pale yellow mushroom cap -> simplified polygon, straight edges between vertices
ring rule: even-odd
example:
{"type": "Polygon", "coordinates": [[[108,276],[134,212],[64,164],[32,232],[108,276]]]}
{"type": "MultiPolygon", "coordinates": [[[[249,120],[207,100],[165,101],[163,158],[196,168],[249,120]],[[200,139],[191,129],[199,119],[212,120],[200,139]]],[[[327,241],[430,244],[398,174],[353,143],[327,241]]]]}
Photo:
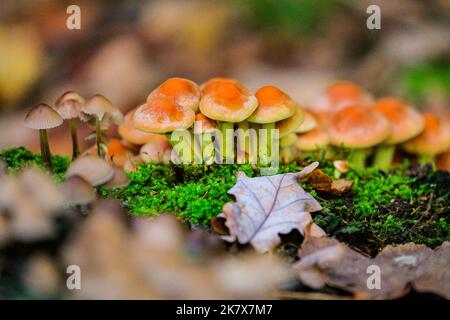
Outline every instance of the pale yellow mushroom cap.
{"type": "Polygon", "coordinates": [[[303,110],[304,119],[300,126],[294,131],[297,133],[304,133],[313,130],[317,125],[317,121],[312,113],[308,111],[303,110]]]}
{"type": "Polygon", "coordinates": [[[302,123],[304,118],[302,109],[298,107],[297,106],[296,112],[290,117],[276,123],[276,127],[279,131],[279,137],[281,138],[291,133],[294,133],[302,123]]]}
{"type": "Polygon", "coordinates": [[[95,156],[85,155],[78,158],[71,163],[66,173],[66,178],[76,175],[80,176],[87,181],[93,186],[98,186],[105,183],[111,179],[114,175],[114,171],[111,165],[104,160],[95,156]]]}

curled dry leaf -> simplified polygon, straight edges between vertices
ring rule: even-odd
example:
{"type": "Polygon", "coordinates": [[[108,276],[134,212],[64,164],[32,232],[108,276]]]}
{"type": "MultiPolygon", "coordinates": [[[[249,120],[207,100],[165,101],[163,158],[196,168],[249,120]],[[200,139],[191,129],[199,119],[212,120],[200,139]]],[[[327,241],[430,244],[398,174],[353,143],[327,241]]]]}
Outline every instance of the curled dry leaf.
{"type": "Polygon", "coordinates": [[[425,246],[410,243],[397,246],[387,246],[373,259],[362,255],[334,239],[324,237],[322,238],[309,238],[303,243],[299,253],[301,260],[294,265],[298,278],[305,284],[313,288],[318,289],[327,285],[351,292],[358,298],[371,299],[392,299],[402,297],[410,291],[412,284],[417,291],[433,293],[449,298],[450,294],[449,286],[450,280],[450,273],[447,268],[450,263],[450,243],[444,243],[438,250],[434,251],[425,246]],[[369,277],[374,274],[371,268],[380,269],[380,289],[369,289],[368,284],[369,277]]]}
{"type": "Polygon", "coordinates": [[[428,292],[437,294],[450,300],[450,242],[444,242],[424,263],[424,269],[420,276],[413,282],[414,289],[419,292],[428,292]]]}
{"type": "Polygon", "coordinates": [[[297,179],[302,179],[318,166],[317,161],[298,173],[289,173],[277,175],[249,178],[243,173],[239,171],[236,184],[227,192],[235,197],[237,203],[226,203],[220,216],[226,219],[225,224],[229,231],[230,235],[223,238],[231,242],[237,240],[242,244],[249,243],[259,252],[266,252],[277,246],[280,242],[279,233],[288,233],[295,228],[304,235],[321,236],[325,234],[321,228],[314,224],[310,213],[322,209],[319,203],[308,193],[301,188],[297,179]]]}
{"type": "Polygon", "coordinates": [[[341,195],[345,193],[350,190],[353,184],[353,181],[345,179],[334,180],[322,171],[316,168],[311,174],[307,176],[306,181],[315,189],[322,192],[334,195],[341,195]]]}

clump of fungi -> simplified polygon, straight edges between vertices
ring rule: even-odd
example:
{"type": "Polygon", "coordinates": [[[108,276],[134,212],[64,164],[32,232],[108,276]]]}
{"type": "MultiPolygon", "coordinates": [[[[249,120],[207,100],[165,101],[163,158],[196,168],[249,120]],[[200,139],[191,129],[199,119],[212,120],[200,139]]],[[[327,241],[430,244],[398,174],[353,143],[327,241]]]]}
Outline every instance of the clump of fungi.
{"type": "MultiPolygon", "coordinates": [[[[73,147],[73,162],[68,171],[69,185],[85,185],[79,190],[91,200],[86,184],[111,188],[125,186],[128,180],[123,171],[135,170],[138,164],[147,162],[164,163],[175,162],[212,164],[214,159],[218,163],[248,163],[266,166],[269,157],[278,157],[285,163],[310,157],[318,159],[325,158],[334,161],[337,176],[347,171],[348,167],[359,169],[367,166],[367,159],[372,156],[374,165],[385,172],[391,169],[395,152],[398,147],[410,154],[417,155],[421,163],[433,163],[438,155],[438,166],[447,168],[450,145],[450,122],[433,114],[422,114],[413,106],[399,98],[387,97],[376,100],[364,89],[351,82],[337,82],[329,86],[317,102],[302,108],[285,92],[273,85],[262,86],[254,94],[233,78],[213,78],[200,86],[190,80],[182,78],[170,78],[151,91],[143,103],[131,110],[123,117],[119,109],[103,95],[95,95],[86,101],[75,91],[66,92],[56,102],[55,109],[45,104],[36,105],[26,116],[25,124],[29,127],[40,131],[42,157],[51,170],[51,157],[46,130],[59,126],[65,118],[69,121],[73,147]],[[80,157],[76,130],[78,118],[95,128],[95,144],[80,157]],[[112,123],[118,124],[119,139],[107,139],[107,131],[112,123]],[[180,148],[180,137],[184,138],[187,148],[180,148]]],[[[82,203],[82,194],[72,194],[73,198],[82,203]]]]}

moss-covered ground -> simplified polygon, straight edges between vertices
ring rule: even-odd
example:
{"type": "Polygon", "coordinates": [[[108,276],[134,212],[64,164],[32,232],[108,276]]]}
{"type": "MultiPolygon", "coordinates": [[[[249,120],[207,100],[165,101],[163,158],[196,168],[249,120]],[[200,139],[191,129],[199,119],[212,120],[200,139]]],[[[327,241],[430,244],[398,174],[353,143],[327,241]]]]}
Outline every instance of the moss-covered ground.
{"type": "MultiPolygon", "coordinates": [[[[360,171],[349,171],[345,177],[354,181],[353,190],[342,196],[332,196],[316,192],[306,183],[302,183],[303,187],[319,200],[324,210],[313,215],[315,221],[331,235],[370,255],[376,254],[384,245],[409,242],[421,243],[434,247],[446,240],[450,240],[450,173],[433,170],[429,167],[411,167],[406,163],[390,173],[386,173],[370,168],[360,171]]],[[[99,193],[105,196],[111,196],[121,200],[133,215],[151,215],[163,212],[172,213],[191,223],[208,227],[211,219],[220,212],[224,203],[230,200],[226,192],[235,184],[237,171],[243,171],[249,176],[258,176],[259,170],[249,165],[177,166],[158,165],[149,163],[139,166],[137,171],[129,173],[130,183],[128,187],[111,191],[99,188],[99,193]]],[[[0,159],[6,162],[11,172],[29,164],[43,165],[41,157],[34,155],[22,148],[0,151],[0,159]]],[[[65,157],[54,157],[55,176],[58,180],[62,179],[69,162],[65,157]]],[[[298,163],[280,167],[280,172],[295,172],[300,170],[298,163]]],[[[329,162],[322,162],[321,167],[325,172],[332,174],[333,168],[329,162]]]]}

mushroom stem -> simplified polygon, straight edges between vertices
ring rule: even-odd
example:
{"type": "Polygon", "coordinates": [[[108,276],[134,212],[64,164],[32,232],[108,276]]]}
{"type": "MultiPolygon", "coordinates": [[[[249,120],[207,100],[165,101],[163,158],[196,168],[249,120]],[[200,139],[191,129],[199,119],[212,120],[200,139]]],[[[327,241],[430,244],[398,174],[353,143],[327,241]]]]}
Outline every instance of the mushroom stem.
{"type": "Polygon", "coordinates": [[[104,150],[103,150],[102,146],[102,142],[101,129],[99,117],[95,116],[96,138],[97,153],[100,158],[104,158],[105,156],[104,150]]]}
{"type": "Polygon", "coordinates": [[[48,142],[48,138],[46,129],[41,129],[39,130],[40,136],[40,143],[41,155],[49,170],[52,171],[52,162],[50,150],[48,142]]]}
{"type": "Polygon", "coordinates": [[[258,160],[258,137],[259,125],[258,125],[254,123],[250,123],[249,126],[250,127],[248,132],[249,134],[248,156],[248,162],[251,164],[257,164],[258,160]]]}
{"type": "Polygon", "coordinates": [[[203,163],[203,135],[201,132],[200,134],[194,133],[193,146],[193,155],[194,163],[199,164],[203,163]]]}
{"type": "Polygon", "coordinates": [[[391,145],[381,145],[377,148],[374,160],[374,166],[380,170],[386,172],[390,170],[394,156],[395,150],[395,146],[391,145]]]}
{"type": "Polygon", "coordinates": [[[288,146],[290,147],[287,147],[281,148],[280,153],[280,157],[283,163],[286,164],[287,164],[293,161],[294,159],[294,157],[292,151],[292,147],[288,146]]]}
{"type": "Polygon", "coordinates": [[[227,122],[223,122],[221,125],[222,136],[223,142],[223,150],[222,150],[225,163],[233,163],[234,161],[234,150],[233,127],[233,123],[227,122]]]}
{"type": "Polygon", "coordinates": [[[79,155],[79,150],[77,134],[77,118],[73,118],[69,120],[70,132],[71,132],[72,146],[73,151],[72,154],[73,159],[77,158],[79,155]]]}
{"type": "Polygon", "coordinates": [[[213,136],[210,132],[206,132],[202,134],[201,142],[202,146],[203,163],[207,164],[208,165],[212,164],[214,159],[214,154],[215,150],[213,140],[213,136]]]}
{"type": "MultiPolygon", "coordinates": [[[[195,137],[188,132],[190,134],[184,135],[180,135],[173,133],[166,133],[166,137],[168,138],[169,142],[173,149],[178,155],[178,160],[183,164],[192,164],[196,160],[193,158],[195,149],[195,137]]],[[[179,131],[182,132],[184,131],[179,131]]]]}
{"type": "MultiPolygon", "coordinates": [[[[262,125],[262,128],[267,130],[267,142],[266,144],[267,156],[271,156],[272,138],[272,130],[275,130],[275,123],[268,123],[262,125]]],[[[262,147],[264,147],[263,145],[262,147]]]]}
{"type": "Polygon", "coordinates": [[[238,127],[239,133],[237,137],[237,163],[240,164],[244,164],[246,161],[246,155],[248,151],[249,153],[249,133],[248,131],[249,127],[249,123],[245,121],[244,121],[240,123],[239,122],[238,127]]]}
{"type": "Polygon", "coordinates": [[[429,154],[420,154],[419,157],[419,163],[422,165],[431,164],[434,169],[435,167],[435,159],[433,155],[429,154]]]}
{"type": "Polygon", "coordinates": [[[364,169],[365,167],[365,162],[367,154],[366,149],[353,149],[348,158],[348,163],[351,168],[356,169],[364,169]]]}

